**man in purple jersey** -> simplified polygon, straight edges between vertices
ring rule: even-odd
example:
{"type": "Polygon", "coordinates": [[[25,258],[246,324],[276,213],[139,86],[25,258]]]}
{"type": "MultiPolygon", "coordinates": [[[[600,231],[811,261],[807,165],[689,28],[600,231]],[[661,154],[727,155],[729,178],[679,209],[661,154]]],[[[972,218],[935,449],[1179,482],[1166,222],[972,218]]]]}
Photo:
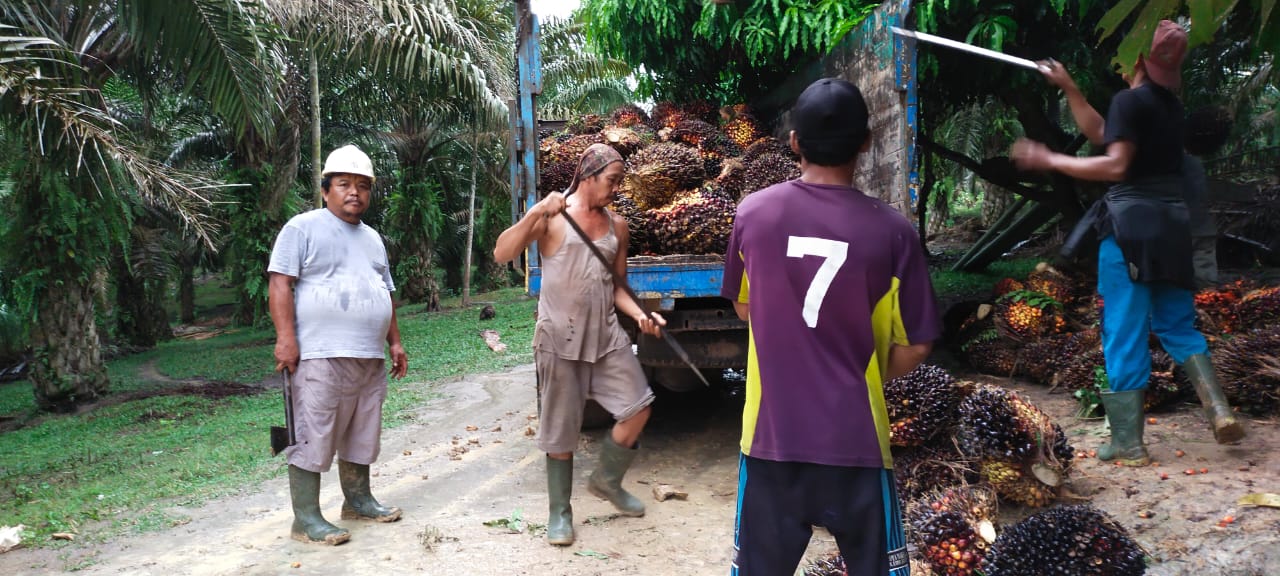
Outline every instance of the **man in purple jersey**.
{"type": "Polygon", "coordinates": [[[935,299],[918,235],[907,219],[888,205],[851,187],[857,156],[868,148],[868,109],[856,85],[830,77],[813,83],[800,96],[791,111],[790,145],[801,157],[801,178],[766,188],[747,197],[740,205],[727,251],[722,295],[733,301],[738,315],[749,323],[750,338],[733,575],[766,576],[794,573],[812,536],[812,526],[823,526],[835,537],[850,574],[904,576],[910,572],[895,488],[882,383],[910,372],[927,357],[941,332],[935,299]]]}

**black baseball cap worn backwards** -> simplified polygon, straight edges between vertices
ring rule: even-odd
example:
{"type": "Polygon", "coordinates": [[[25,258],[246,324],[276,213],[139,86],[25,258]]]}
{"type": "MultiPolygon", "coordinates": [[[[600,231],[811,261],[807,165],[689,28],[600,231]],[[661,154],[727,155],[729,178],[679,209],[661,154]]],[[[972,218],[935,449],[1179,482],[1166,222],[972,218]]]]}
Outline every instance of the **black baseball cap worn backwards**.
{"type": "Polygon", "coordinates": [[[809,151],[830,147],[842,148],[851,147],[855,151],[862,146],[868,135],[868,110],[861,92],[854,84],[839,78],[825,78],[814,82],[803,91],[796,101],[791,111],[792,125],[802,149],[809,151]]]}

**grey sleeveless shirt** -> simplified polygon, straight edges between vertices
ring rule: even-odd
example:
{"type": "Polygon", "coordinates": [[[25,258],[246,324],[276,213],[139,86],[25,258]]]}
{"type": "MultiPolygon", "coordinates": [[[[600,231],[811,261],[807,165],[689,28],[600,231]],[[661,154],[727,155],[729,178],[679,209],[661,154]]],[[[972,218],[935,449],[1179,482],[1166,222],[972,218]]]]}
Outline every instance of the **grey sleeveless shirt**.
{"type": "MultiPolygon", "coordinates": [[[[632,344],[617,318],[614,304],[614,285],[609,270],[601,264],[581,238],[571,229],[567,229],[565,238],[555,253],[542,258],[542,279],[533,349],[554,353],[562,359],[593,362],[613,351],[632,344]]],[[[613,212],[606,211],[609,217],[610,227],[605,236],[594,242],[611,263],[618,253],[618,239],[614,232],[613,212]]]]}

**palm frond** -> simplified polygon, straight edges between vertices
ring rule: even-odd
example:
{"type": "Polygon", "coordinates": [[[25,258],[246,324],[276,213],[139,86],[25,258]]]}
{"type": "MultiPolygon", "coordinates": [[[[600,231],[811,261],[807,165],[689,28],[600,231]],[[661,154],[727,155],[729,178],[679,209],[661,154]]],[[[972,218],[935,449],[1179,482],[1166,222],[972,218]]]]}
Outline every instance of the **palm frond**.
{"type": "Polygon", "coordinates": [[[241,134],[250,129],[267,137],[275,131],[273,119],[280,110],[277,97],[284,85],[281,45],[283,37],[264,5],[254,0],[141,0],[121,3],[120,24],[133,44],[154,49],[142,53],[145,61],[160,64],[183,63],[189,91],[199,87],[217,114],[224,118],[241,134]]]}
{"type": "Polygon", "coordinates": [[[206,240],[213,234],[209,223],[197,215],[211,203],[206,193],[219,185],[201,177],[168,169],[141,153],[129,142],[116,134],[128,133],[101,105],[101,97],[93,90],[69,81],[78,68],[74,55],[50,39],[27,36],[15,27],[0,25],[0,30],[12,34],[0,38],[0,116],[13,130],[29,139],[34,152],[42,156],[62,154],[71,159],[75,171],[96,163],[107,168],[113,163],[121,167],[144,197],[158,204],[171,207],[181,216],[185,225],[206,240]],[[64,78],[46,76],[35,63],[48,63],[65,74],[64,78]]]}
{"type": "Polygon", "coordinates": [[[180,169],[190,162],[197,159],[210,160],[216,160],[230,155],[233,151],[224,133],[209,131],[211,132],[202,132],[182,139],[177,142],[164,161],[164,165],[180,169]]]}

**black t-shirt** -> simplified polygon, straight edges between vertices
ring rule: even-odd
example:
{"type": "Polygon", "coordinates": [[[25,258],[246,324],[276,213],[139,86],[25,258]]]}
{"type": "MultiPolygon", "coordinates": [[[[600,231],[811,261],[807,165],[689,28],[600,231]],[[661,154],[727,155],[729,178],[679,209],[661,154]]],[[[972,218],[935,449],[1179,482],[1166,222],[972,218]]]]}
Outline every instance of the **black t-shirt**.
{"type": "Polygon", "coordinates": [[[1119,141],[1128,141],[1136,145],[1135,155],[1127,171],[1126,181],[1130,182],[1147,177],[1179,174],[1182,168],[1184,116],[1182,104],[1172,92],[1154,83],[1148,82],[1140,87],[1119,92],[1112,99],[1105,124],[1104,141],[1107,145],[1119,141]]]}

